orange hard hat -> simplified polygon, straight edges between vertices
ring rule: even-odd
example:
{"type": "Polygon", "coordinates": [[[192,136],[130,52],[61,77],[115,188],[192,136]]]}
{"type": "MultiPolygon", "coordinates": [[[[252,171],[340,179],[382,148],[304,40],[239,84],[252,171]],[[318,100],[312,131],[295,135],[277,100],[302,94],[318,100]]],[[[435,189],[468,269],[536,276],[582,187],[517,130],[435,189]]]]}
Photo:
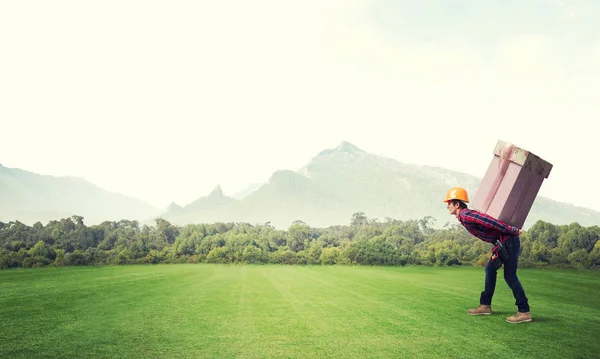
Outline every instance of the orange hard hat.
{"type": "Polygon", "coordinates": [[[469,202],[467,191],[463,188],[458,187],[454,187],[447,191],[446,198],[443,202],[447,202],[451,200],[459,200],[464,202],[467,203],[469,202]]]}

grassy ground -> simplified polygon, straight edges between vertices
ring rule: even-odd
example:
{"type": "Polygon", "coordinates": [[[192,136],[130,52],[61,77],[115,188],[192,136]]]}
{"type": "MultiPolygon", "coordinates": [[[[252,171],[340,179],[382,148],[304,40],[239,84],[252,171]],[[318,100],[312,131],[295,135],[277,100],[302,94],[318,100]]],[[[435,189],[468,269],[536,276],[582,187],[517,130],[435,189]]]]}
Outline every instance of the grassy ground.
{"type": "Polygon", "coordinates": [[[503,280],[501,269],[493,307],[495,315],[474,317],[466,315],[467,308],[477,305],[484,278],[483,268],[426,268],[258,266],[196,265],[158,265],[154,266],[125,266],[0,270],[0,358],[483,358],[593,358],[600,354],[600,273],[587,271],[520,269],[518,273],[530,301],[534,322],[515,325],[506,323],[504,318],[517,312],[512,294],[503,280]]]}

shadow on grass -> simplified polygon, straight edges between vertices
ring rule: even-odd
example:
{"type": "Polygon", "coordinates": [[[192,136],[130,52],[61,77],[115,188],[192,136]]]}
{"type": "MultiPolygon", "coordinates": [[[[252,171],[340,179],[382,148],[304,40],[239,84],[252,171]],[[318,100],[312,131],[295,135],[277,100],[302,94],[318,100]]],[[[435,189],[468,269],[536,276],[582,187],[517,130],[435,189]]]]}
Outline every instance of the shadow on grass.
{"type": "Polygon", "coordinates": [[[534,315],[531,322],[517,323],[515,324],[521,324],[521,325],[525,324],[529,324],[531,325],[537,323],[544,323],[560,321],[558,319],[546,317],[542,317],[536,316],[534,315]]]}
{"type": "Polygon", "coordinates": [[[544,317],[532,316],[532,322],[529,323],[543,322],[542,323],[546,322],[557,321],[556,319],[552,318],[544,317]]]}
{"type": "MultiPolygon", "coordinates": [[[[531,322],[523,323],[518,323],[521,324],[525,324],[529,323],[540,322],[544,323],[545,322],[560,321],[559,319],[547,317],[545,316],[537,316],[533,314],[531,322]]],[[[494,311],[492,315],[491,316],[481,315],[479,317],[498,317],[507,316],[505,317],[511,316],[516,314],[516,311],[494,311]]]]}

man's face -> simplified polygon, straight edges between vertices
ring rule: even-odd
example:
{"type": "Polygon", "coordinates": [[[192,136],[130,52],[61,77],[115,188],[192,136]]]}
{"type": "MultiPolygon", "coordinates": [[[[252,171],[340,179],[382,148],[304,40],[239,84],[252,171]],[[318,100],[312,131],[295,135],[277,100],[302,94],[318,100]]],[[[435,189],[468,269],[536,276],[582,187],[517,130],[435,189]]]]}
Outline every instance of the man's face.
{"type": "Polygon", "coordinates": [[[459,204],[451,201],[447,202],[447,207],[451,215],[455,215],[456,216],[458,212],[459,206],[459,204]]]}

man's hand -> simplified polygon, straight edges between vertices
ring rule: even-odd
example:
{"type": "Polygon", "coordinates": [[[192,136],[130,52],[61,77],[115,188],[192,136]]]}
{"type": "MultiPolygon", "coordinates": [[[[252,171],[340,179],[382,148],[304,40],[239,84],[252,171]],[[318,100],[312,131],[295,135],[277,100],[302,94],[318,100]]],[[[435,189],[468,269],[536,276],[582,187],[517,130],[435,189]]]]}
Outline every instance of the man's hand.
{"type": "Polygon", "coordinates": [[[522,229],[518,229],[517,234],[517,236],[520,236],[522,232],[522,229]]]}

